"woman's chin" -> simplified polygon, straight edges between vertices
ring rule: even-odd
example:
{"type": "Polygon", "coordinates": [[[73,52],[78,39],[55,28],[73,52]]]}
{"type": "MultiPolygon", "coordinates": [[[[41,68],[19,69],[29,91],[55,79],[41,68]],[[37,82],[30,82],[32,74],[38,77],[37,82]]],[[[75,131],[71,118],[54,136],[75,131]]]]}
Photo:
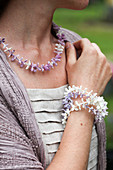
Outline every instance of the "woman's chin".
{"type": "Polygon", "coordinates": [[[81,5],[78,9],[79,10],[85,9],[88,5],[89,4],[89,0],[87,0],[82,4],[81,5]]]}
{"type": "Polygon", "coordinates": [[[75,10],[80,10],[84,9],[88,6],[89,2],[89,0],[81,0],[77,3],[73,4],[74,5],[69,8],[75,10]]]}

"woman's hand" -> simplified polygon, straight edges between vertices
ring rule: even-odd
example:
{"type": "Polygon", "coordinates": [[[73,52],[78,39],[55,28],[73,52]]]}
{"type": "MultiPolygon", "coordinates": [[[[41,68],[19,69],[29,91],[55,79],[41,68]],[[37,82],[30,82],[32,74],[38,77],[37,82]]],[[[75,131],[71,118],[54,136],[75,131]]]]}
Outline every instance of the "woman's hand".
{"type": "Polygon", "coordinates": [[[112,71],[110,67],[110,65],[107,61],[105,55],[100,51],[99,47],[95,44],[90,42],[88,39],[84,38],[72,44],[68,42],[66,44],[66,48],[67,62],[66,67],[68,78],[68,82],[70,86],[74,85],[78,86],[82,85],[83,88],[88,88],[88,91],[92,90],[98,94],[99,95],[101,95],[103,92],[106,86],[112,75],[112,71]],[[78,60],[77,61],[76,48],[80,55],[80,56],[78,60]]]}

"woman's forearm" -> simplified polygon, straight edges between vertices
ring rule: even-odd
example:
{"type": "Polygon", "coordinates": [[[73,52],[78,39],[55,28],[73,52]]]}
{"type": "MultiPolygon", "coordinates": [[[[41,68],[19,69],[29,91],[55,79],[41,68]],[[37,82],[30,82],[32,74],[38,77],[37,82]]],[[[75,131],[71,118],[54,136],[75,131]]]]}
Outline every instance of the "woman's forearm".
{"type": "MultiPolygon", "coordinates": [[[[66,44],[66,53],[67,59],[66,68],[68,79],[68,83],[70,86],[73,85],[79,86],[82,85],[83,89],[87,87],[88,91],[92,90],[98,94],[98,96],[102,94],[104,90],[106,85],[110,79],[112,75],[112,72],[109,64],[106,59],[106,58],[97,45],[92,44],[88,39],[82,39],[72,44],[71,45],[68,41],[66,44]],[[80,53],[80,58],[77,60],[76,52],[75,47],[80,53]]],[[[81,110],[83,111],[75,112],[73,111],[68,119],[61,142],[59,146],[59,148],[52,161],[46,170],[86,170],[87,167],[89,154],[92,131],[92,130],[94,119],[94,115],[93,115],[86,110],[81,110]]]]}
{"type": "Polygon", "coordinates": [[[91,140],[92,130],[94,120],[94,116],[92,114],[85,110],[81,110],[83,111],[75,112],[73,111],[68,119],[65,129],[63,134],[62,139],[57,152],[54,157],[51,163],[48,167],[47,170],[86,170],[88,161],[90,145],[91,140]]]}

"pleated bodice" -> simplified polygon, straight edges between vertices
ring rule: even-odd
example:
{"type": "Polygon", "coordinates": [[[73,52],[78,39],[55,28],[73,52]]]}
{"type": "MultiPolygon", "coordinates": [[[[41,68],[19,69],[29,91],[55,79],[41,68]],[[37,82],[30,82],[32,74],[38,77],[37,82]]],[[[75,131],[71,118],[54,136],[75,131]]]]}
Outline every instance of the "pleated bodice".
{"type": "MultiPolygon", "coordinates": [[[[48,166],[51,162],[57,150],[61,140],[64,129],[61,122],[61,115],[63,106],[62,102],[64,94],[64,91],[68,84],[65,85],[57,88],[49,89],[27,89],[28,94],[31,102],[31,104],[34,110],[37,123],[41,132],[42,138],[44,144],[46,160],[46,169],[48,166]]],[[[98,142],[97,133],[94,124],[92,131],[92,137],[91,141],[89,159],[88,166],[87,170],[96,170],[97,168],[98,147],[98,142]]]]}

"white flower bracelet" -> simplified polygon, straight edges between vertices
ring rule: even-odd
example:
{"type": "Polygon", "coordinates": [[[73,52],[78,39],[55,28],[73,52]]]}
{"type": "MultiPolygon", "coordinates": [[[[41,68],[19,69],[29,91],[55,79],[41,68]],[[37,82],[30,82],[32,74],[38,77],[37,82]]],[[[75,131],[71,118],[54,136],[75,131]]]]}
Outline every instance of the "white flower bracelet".
{"type": "Polygon", "coordinates": [[[95,122],[99,121],[100,122],[101,122],[103,118],[107,115],[108,115],[108,112],[105,110],[109,109],[107,107],[107,103],[104,99],[103,97],[97,96],[97,93],[91,93],[94,91],[92,90],[89,92],[87,92],[87,88],[86,87],[83,91],[82,86],[78,87],[74,85],[72,87],[68,86],[69,87],[65,89],[63,103],[64,107],[62,115],[62,124],[65,125],[69,116],[70,116],[70,112],[74,111],[78,111],[82,109],[88,109],[88,111],[95,115],[95,122]],[[81,102],[79,102],[75,100],[75,102],[74,103],[73,99],[76,99],[79,97],[81,100],[81,102]]]}

